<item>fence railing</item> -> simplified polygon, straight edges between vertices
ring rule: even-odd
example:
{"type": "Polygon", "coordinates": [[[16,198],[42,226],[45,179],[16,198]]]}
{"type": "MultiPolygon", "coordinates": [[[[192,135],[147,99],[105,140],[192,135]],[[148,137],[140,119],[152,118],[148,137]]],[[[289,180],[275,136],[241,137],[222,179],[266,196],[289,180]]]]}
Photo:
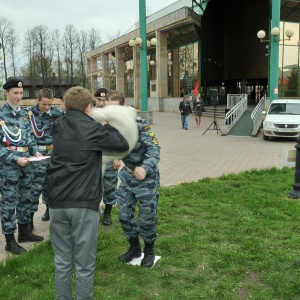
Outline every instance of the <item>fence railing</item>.
{"type": "Polygon", "coordinates": [[[251,134],[252,136],[256,136],[261,126],[261,125],[263,118],[262,111],[266,110],[265,109],[265,105],[266,99],[265,97],[262,97],[257,105],[253,111],[251,115],[251,118],[253,122],[253,130],[251,134]]]}
{"type": "Polygon", "coordinates": [[[228,108],[228,103],[232,103],[236,102],[236,103],[226,114],[224,120],[225,130],[225,134],[228,134],[233,127],[241,117],[246,110],[247,110],[248,104],[248,96],[245,94],[240,94],[236,95],[228,94],[227,97],[227,106],[228,108]]]}
{"type": "Polygon", "coordinates": [[[246,94],[228,94],[227,97],[227,108],[229,109],[233,108],[236,104],[238,104],[245,95],[246,94]]]}

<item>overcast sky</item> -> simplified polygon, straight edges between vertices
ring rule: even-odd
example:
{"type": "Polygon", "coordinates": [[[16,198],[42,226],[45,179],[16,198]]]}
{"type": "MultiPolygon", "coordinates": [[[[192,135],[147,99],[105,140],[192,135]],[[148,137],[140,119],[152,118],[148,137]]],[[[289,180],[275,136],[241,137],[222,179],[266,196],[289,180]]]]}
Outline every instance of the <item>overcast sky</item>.
{"type": "MultiPolygon", "coordinates": [[[[2,0],[0,7],[0,16],[8,19],[12,21],[18,34],[22,36],[27,30],[32,28],[37,25],[46,25],[50,30],[57,29],[63,31],[66,25],[70,24],[74,25],[77,30],[81,30],[95,28],[101,30],[101,34],[103,41],[107,41],[107,35],[115,36],[120,31],[121,35],[133,30],[133,25],[139,20],[139,0],[75,0],[20,0],[2,0]]],[[[147,11],[151,14],[178,0],[145,0],[147,11]]]]}

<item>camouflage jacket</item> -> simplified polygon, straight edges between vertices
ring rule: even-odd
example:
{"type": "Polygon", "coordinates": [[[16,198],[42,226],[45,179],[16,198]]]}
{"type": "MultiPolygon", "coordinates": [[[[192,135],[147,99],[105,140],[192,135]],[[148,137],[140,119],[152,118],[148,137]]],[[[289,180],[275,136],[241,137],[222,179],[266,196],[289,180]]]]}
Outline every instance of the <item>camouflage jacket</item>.
{"type": "Polygon", "coordinates": [[[132,152],[125,158],[123,160],[124,163],[128,168],[133,169],[137,166],[143,167],[146,171],[147,174],[156,172],[158,168],[158,163],[160,159],[160,147],[154,133],[151,129],[150,125],[147,124],[146,120],[142,119],[141,117],[137,117],[137,122],[139,133],[138,141],[136,145],[132,152]]]}
{"type": "Polygon", "coordinates": [[[43,112],[39,109],[38,104],[25,108],[27,109],[32,128],[34,132],[34,136],[38,145],[47,145],[52,144],[53,141],[52,136],[51,129],[52,131],[52,125],[55,120],[63,115],[63,111],[58,107],[53,106],[51,107],[49,112],[43,112]]]}
{"type": "Polygon", "coordinates": [[[15,164],[21,153],[12,150],[17,147],[28,147],[29,154],[33,156],[38,150],[37,145],[35,141],[34,136],[28,116],[28,113],[23,109],[19,108],[19,111],[14,110],[7,102],[0,107],[0,137],[1,141],[0,146],[0,162],[7,164],[15,164]]]}

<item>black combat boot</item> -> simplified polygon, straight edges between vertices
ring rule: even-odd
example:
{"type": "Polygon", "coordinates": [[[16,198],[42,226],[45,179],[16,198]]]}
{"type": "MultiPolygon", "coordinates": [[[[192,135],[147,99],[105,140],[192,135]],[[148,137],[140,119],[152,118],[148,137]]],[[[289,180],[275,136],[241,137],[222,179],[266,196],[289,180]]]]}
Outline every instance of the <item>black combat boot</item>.
{"type": "Polygon", "coordinates": [[[40,242],[44,240],[44,237],[35,235],[35,234],[30,233],[29,226],[28,222],[27,224],[18,224],[18,241],[19,243],[26,242],[40,242]]]}
{"type": "Polygon", "coordinates": [[[43,216],[42,217],[42,221],[46,221],[50,220],[49,207],[50,206],[46,205],[46,210],[43,216]]]}
{"type": "Polygon", "coordinates": [[[154,265],[155,256],[154,249],[154,241],[150,242],[145,242],[144,255],[144,257],[141,262],[141,266],[145,267],[150,268],[154,265]]]}
{"type": "Polygon", "coordinates": [[[126,263],[130,262],[133,258],[137,258],[141,256],[141,248],[139,238],[138,236],[130,239],[129,240],[130,246],[127,252],[120,256],[119,259],[122,262],[126,262],[126,263]]]}
{"type": "Polygon", "coordinates": [[[19,254],[27,252],[27,250],[20,246],[15,240],[14,234],[5,234],[6,242],[5,250],[14,254],[19,255],[19,254]]]}
{"type": "Polygon", "coordinates": [[[105,205],[103,220],[103,225],[111,225],[112,223],[111,215],[112,205],[105,205]]]}
{"type": "Polygon", "coordinates": [[[34,229],[33,219],[34,217],[34,213],[31,213],[31,222],[29,224],[29,229],[30,233],[32,233],[34,229]]]}

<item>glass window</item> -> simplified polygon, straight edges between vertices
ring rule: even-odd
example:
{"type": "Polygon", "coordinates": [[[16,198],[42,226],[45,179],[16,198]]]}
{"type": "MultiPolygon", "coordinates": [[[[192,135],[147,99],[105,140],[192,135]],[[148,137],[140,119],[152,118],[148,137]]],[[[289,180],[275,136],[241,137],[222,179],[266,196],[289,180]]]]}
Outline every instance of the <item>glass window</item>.
{"type": "Polygon", "coordinates": [[[279,69],[278,78],[279,96],[284,97],[300,97],[300,75],[299,60],[300,49],[297,43],[300,38],[300,32],[299,28],[300,24],[298,23],[285,22],[281,22],[280,27],[280,35],[279,58],[279,69]],[[292,29],[294,32],[294,34],[290,41],[286,37],[285,33],[287,29],[292,29]]]}
{"type": "Polygon", "coordinates": [[[287,115],[296,114],[296,115],[300,114],[300,105],[296,103],[272,103],[269,110],[268,114],[272,115],[273,114],[285,114],[283,115],[289,114],[287,115]]]}
{"type": "Polygon", "coordinates": [[[281,39],[280,43],[283,44],[288,45],[292,45],[297,46],[297,43],[299,39],[299,24],[297,23],[285,22],[281,22],[280,25],[280,39],[281,39]],[[286,31],[289,29],[291,29],[294,33],[294,34],[289,41],[286,35],[286,31]]]}
{"type": "Polygon", "coordinates": [[[29,97],[29,90],[25,90],[24,88],[23,93],[23,97],[29,97]]]}

